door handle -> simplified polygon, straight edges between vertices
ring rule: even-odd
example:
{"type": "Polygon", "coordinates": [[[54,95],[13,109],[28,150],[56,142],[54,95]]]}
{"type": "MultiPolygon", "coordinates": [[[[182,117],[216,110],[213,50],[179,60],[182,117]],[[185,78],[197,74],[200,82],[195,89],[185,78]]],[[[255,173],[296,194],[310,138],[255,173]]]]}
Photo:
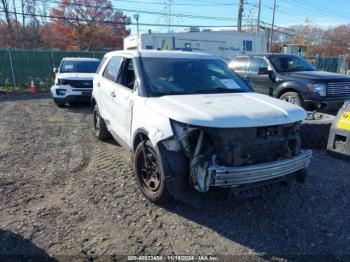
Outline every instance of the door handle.
{"type": "Polygon", "coordinates": [[[114,91],[109,94],[114,98],[116,97],[116,95],[114,91]]]}
{"type": "Polygon", "coordinates": [[[97,87],[100,87],[101,86],[100,82],[97,82],[97,87]]]}

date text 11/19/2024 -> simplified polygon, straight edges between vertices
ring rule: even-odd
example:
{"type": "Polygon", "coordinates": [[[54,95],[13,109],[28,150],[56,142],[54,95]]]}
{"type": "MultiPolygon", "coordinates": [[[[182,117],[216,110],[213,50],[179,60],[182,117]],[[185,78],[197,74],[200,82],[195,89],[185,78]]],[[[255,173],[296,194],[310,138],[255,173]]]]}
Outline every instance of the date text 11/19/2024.
{"type": "Polygon", "coordinates": [[[185,256],[175,255],[173,256],[128,256],[128,261],[217,261],[220,259],[216,256],[185,256]]]}

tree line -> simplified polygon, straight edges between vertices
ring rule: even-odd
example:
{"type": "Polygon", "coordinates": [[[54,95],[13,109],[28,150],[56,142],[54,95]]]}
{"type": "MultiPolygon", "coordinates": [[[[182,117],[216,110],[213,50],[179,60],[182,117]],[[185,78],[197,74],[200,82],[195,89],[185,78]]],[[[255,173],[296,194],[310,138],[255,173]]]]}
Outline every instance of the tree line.
{"type": "Polygon", "coordinates": [[[309,19],[306,19],[305,23],[301,25],[290,26],[289,29],[293,30],[293,36],[287,36],[280,34],[276,34],[275,39],[274,37],[273,51],[278,52],[284,44],[292,44],[303,45],[307,47],[306,54],[308,56],[313,56],[317,55],[324,56],[331,56],[348,55],[350,48],[350,24],[339,25],[332,27],[324,28],[312,23],[309,19]]]}
{"type": "MultiPolygon", "coordinates": [[[[28,48],[32,49],[43,48],[50,48],[66,50],[114,50],[123,48],[123,39],[131,33],[126,27],[131,23],[131,18],[114,9],[111,0],[0,0],[0,48],[28,48]]],[[[272,49],[273,52],[279,52],[284,44],[289,43],[307,46],[307,55],[336,56],[349,54],[350,46],[350,24],[339,25],[334,27],[322,28],[312,23],[310,19],[306,19],[304,24],[289,26],[288,31],[292,34],[283,34],[275,33],[272,49]]]]}
{"type": "Polygon", "coordinates": [[[28,48],[32,49],[45,48],[50,48],[68,50],[114,50],[123,48],[123,39],[131,33],[126,27],[131,22],[130,18],[121,12],[114,9],[110,0],[64,0],[54,1],[32,0],[0,0],[0,48],[28,48]]]}

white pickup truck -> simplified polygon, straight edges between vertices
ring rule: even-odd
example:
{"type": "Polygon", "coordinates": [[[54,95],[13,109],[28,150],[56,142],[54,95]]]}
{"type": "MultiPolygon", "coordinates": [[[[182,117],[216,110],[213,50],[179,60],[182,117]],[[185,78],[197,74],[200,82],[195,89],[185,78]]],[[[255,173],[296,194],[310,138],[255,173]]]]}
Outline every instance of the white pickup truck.
{"type": "Polygon", "coordinates": [[[92,105],[94,109],[94,125],[96,136],[102,140],[112,137],[132,153],[134,161],[134,169],[137,182],[142,192],[150,201],[158,203],[165,201],[171,196],[180,199],[188,198],[192,191],[207,192],[213,187],[224,187],[237,188],[250,186],[254,188],[286,179],[296,178],[297,181],[303,182],[312,152],[300,149],[299,125],[305,119],[306,113],[301,107],[260,94],[254,93],[250,87],[224,63],[213,55],[188,52],[166,51],[117,51],[105,54],[93,83],[92,105]]]}

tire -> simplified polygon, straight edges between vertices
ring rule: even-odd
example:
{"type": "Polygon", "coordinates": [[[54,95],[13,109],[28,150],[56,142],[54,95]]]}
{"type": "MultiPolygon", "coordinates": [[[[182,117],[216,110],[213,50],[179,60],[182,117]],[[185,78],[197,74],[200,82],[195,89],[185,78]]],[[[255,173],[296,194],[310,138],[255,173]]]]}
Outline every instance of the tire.
{"type": "Polygon", "coordinates": [[[81,105],[81,103],[76,101],[71,101],[70,100],[69,105],[72,107],[76,106],[81,105]]]}
{"type": "Polygon", "coordinates": [[[285,92],[287,93],[283,93],[280,97],[281,100],[297,105],[303,107],[304,103],[304,101],[302,97],[299,93],[295,92],[285,92]]]}
{"type": "Polygon", "coordinates": [[[97,105],[95,105],[93,115],[93,121],[95,134],[98,139],[102,141],[104,141],[110,138],[111,136],[106,126],[105,122],[101,116],[100,115],[97,105]]]}
{"type": "Polygon", "coordinates": [[[166,181],[164,171],[161,165],[160,159],[156,151],[153,147],[150,141],[142,141],[137,147],[134,154],[134,164],[136,180],[139,187],[143,195],[150,201],[156,204],[161,204],[167,202],[170,198],[170,196],[166,186],[166,181]],[[147,161],[144,160],[147,159],[147,161]]]}
{"type": "Polygon", "coordinates": [[[303,148],[312,149],[326,149],[327,147],[330,130],[332,124],[336,118],[335,116],[327,114],[319,113],[309,113],[308,119],[304,120],[302,123],[300,132],[302,145],[303,148]]]}
{"type": "Polygon", "coordinates": [[[61,102],[55,102],[56,106],[60,108],[63,108],[65,105],[65,103],[61,102]]]}

